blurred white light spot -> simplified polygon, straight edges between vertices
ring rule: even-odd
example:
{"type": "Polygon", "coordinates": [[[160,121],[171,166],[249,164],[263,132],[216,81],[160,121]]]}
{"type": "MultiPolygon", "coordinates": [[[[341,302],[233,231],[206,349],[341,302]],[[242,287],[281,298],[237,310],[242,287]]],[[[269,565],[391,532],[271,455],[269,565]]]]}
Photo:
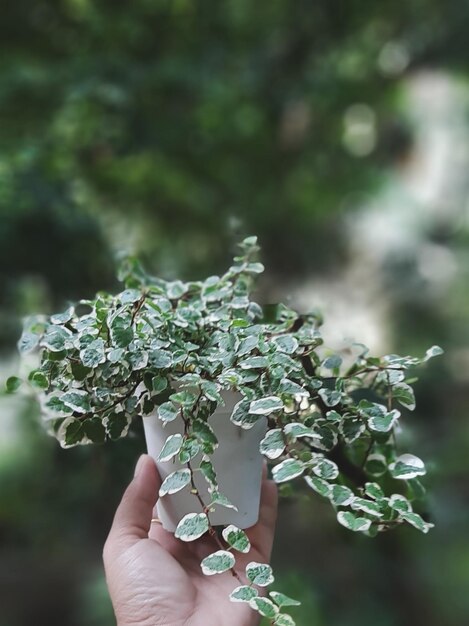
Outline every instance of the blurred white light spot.
{"type": "MultiPolygon", "coordinates": [[[[389,327],[386,323],[388,312],[388,301],[383,298],[377,299],[378,285],[368,267],[363,270],[355,271],[356,269],[349,271],[340,277],[330,277],[326,280],[311,280],[290,290],[289,305],[301,312],[305,312],[317,309],[324,314],[324,324],[321,328],[321,334],[328,349],[351,351],[353,342],[359,342],[368,346],[373,354],[385,353],[391,343],[388,334],[389,327]]],[[[344,354],[344,364],[347,365],[347,359],[344,354]]]]}
{"type": "Polygon", "coordinates": [[[376,116],[372,108],[365,104],[354,104],[347,109],[344,115],[344,130],[342,140],[345,148],[353,155],[359,157],[363,157],[369,155],[374,149],[376,145],[376,116]]]}
{"type": "Polygon", "coordinates": [[[418,267],[420,275],[430,282],[442,283],[446,283],[454,277],[457,271],[457,263],[452,252],[444,246],[436,244],[424,244],[418,254],[418,267]]]}
{"type": "Polygon", "coordinates": [[[403,44],[395,41],[390,41],[384,45],[378,57],[378,66],[382,73],[388,76],[396,76],[401,74],[408,67],[410,60],[409,52],[403,44]]]}

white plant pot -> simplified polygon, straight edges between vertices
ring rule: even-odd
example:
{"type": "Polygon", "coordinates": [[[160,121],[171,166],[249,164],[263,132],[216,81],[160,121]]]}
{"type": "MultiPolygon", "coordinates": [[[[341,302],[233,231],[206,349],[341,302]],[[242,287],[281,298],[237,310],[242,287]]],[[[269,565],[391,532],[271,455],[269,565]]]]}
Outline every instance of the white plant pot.
{"type": "MultiPolygon", "coordinates": [[[[240,394],[233,392],[222,392],[226,406],[219,406],[208,420],[218,439],[219,446],[211,457],[216,473],[220,491],[237,507],[238,511],[215,505],[210,517],[212,525],[220,525],[233,524],[243,529],[253,525],[258,521],[263,460],[259,450],[259,445],[266,432],[266,418],[261,418],[250,430],[245,430],[233,424],[230,420],[234,405],[243,398],[240,394]]],[[[158,462],[157,458],[167,437],[175,433],[184,434],[184,424],[180,418],[163,425],[156,413],[143,417],[143,422],[148,452],[155,461],[162,479],[172,472],[183,467],[176,459],[166,462],[158,462]]],[[[197,496],[187,487],[178,493],[161,497],[157,504],[157,515],[166,530],[174,532],[180,520],[188,513],[200,512],[201,506],[197,496]]],[[[195,484],[204,503],[210,503],[207,483],[199,471],[194,474],[195,484]]],[[[198,467],[201,456],[200,453],[192,462],[193,467],[198,467]]]]}

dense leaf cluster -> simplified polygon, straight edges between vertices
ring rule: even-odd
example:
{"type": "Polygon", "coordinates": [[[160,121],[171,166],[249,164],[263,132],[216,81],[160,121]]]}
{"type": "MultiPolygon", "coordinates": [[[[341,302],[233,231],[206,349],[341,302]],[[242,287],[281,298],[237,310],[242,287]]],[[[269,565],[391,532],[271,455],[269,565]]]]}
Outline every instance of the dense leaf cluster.
{"type": "MultiPolygon", "coordinates": [[[[126,289],[117,295],[102,293],[49,318],[37,318],[28,321],[18,347],[24,354],[40,348],[41,362],[29,375],[29,383],[38,390],[45,424],[65,447],[124,437],[133,418],[156,413],[162,421],[184,420],[184,434],[169,435],[158,458],[163,462],[175,458],[186,467],[169,474],[161,486],[160,497],[193,487],[193,470],[200,470],[208,483],[212,502],[202,503],[204,510],[184,516],[175,533],[183,541],[193,541],[211,529],[209,514],[213,506],[234,507],[218,489],[216,473],[209,457],[219,444],[207,419],[223,401],[223,390],[236,390],[240,397],[230,420],[242,429],[250,429],[259,419],[267,419],[268,428],[259,451],[274,464],[273,479],[280,484],[302,476],[307,486],[329,501],[337,513],[338,522],[350,530],[372,535],[406,522],[425,533],[432,526],[413,510],[411,500],[423,492],[419,478],[426,473],[424,464],[417,456],[399,451],[395,437],[402,410],[414,410],[415,399],[408,370],[442,352],[436,345],[421,359],[388,355],[381,358],[369,357],[367,348],[357,343],[342,354],[332,352],[323,346],[318,315],[302,315],[282,304],[264,309],[250,298],[255,276],[264,270],[256,259],[258,248],[255,236],[241,242],[242,253],[224,275],[196,282],[166,281],[148,276],[134,259],[129,261],[120,270],[126,289]]],[[[267,566],[250,564],[245,572],[252,585],[235,590],[233,601],[245,601],[278,624],[290,623],[274,601],[256,597],[250,587],[269,585],[273,579],[267,566]]],[[[222,535],[230,550],[219,550],[202,561],[202,570],[209,575],[232,569],[236,561],[230,551],[249,552],[249,542],[244,532],[230,525],[222,535]]],[[[8,380],[9,391],[17,390],[19,379],[8,380]]]]}

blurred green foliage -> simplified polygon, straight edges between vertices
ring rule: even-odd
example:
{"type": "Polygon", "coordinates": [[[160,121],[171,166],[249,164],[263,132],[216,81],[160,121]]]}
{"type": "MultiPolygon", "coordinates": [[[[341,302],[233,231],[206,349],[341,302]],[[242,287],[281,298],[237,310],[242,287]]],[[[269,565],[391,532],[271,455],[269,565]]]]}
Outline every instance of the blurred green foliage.
{"type": "MultiPolygon", "coordinates": [[[[187,0],[17,0],[2,7],[0,26],[0,345],[7,356],[18,335],[18,316],[39,310],[50,311],[67,301],[114,285],[113,258],[124,248],[140,253],[150,268],[169,277],[179,273],[188,278],[218,271],[230,257],[232,243],[247,233],[259,234],[272,283],[295,281],[300,274],[329,276],[351,263],[344,220],[364,198],[376,197],[390,169],[407,155],[414,136],[400,101],[403,78],[420,68],[443,69],[467,79],[467,23],[469,4],[465,1],[417,0],[410,2],[272,0],[268,3],[228,0],[213,3],[187,0]]],[[[424,238],[453,252],[459,272],[443,298],[437,298],[418,277],[418,258],[393,259],[375,271],[386,286],[395,351],[420,353],[430,343],[442,343],[449,357],[418,383],[419,410],[405,436],[418,439],[422,457],[433,460],[430,507],[438,527],[424,539],[409,531],[370,541],[342,532],[321,502],[283,503],[274,559],[282,589],[305,603],[296,613],[299,626],[405,626],[412,624],[463,626],[469,619],[468,465],[469,435],[467,424],[467,357],[469,353],[468,224],[423,233],[424,238]]],[[[129,440],[111,446],[63,451],[42,433],[28,404],[18,408],[11,427],[11,410],[2,403],[0,461],[0,626],[110,626],[113,622],[100,565],[100,550],[119,496],[144,445],[138,425],[129,440]]]]}
{"type": "MultiPolygon", "coordinates": [[[[0,27],[0,99],[3,122],[0,129],[4,174],[36,179],[46,203],[76,204],[96,214],[108,209],[138,223],[140,249],[158,258],[193,272],[227,260],[226,244],[237,238],[239,230],[257,233],[263,241],[266,256],[275,269],[286,273],[336,261],[338,252],[341,229],[336,214],[359,181],[374,185],[380,165],[396,157],[405,145],[405,132],[398,133],[399,120],[392,108],[396,79],[381,73],[376,61],[382,46],[393,37],[416,38],[412,46],[429,47],[428,36],[418,26],[419,13],[409,7],[397,14],[392,3],[371,4],[342,3],[339,11],[331,3],[281,0],[262,5],[238,0],[219,3],[149,0],[131,2],[65,0],[38,3],[31,11],[26,1],[15,2],[4,15],[0,27]],[[348,106],[364,101],[375,110],[380,131],[377,155],[365,165],[342,149],[343,117],[348,106]],[[154,237],[141,236],[150,229],[154,237]]],[[[26,201],[20,193],[20,206],[26,201]]]]}

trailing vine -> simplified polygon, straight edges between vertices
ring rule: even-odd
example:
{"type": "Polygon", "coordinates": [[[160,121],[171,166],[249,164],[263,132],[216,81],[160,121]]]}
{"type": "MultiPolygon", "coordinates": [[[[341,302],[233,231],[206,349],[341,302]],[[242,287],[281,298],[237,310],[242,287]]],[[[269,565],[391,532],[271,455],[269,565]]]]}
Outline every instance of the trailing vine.
{"type": "MultiPolygon", "coordinates": [[[[283,609],[298,603],[277,591],[262,595],[275,580],[269,564],[251,562],[240,572],[235,553],[249,554],[250,543],[245,531],[229,523],[219,535],[209,516],[217,507],[236,508],[220,490],[211,457],[219,444],[208,418],[224,403],[223,392],[234,391],[240,396],[229,420],[240,429],[250,429],[262,418],[268,425],[259,450],[272,466],[272,478],[281,485],[294,480],[330,502],[342,527],[371,536],[406,523],[425,533],[433,526],[413,508],[424,493],[421,478],[427,472],[422,459],[398,448],[397,434],[403,411],[407,420],[416,404],[410,371],[442,352],[438,346],[432,346],[422,358],[392,355],[370,356],[366,347],[356,343],[340,354],[325,347],[321,334],[321,318],[316,314],[302,315],[283,304],[264,308],[250,298],[256,277],[265,269],[257,259],[259,249],[255,236],[241,242],[241,253],[224,275],[191,282],[167,281],[147,275],[136,259],[126,260],[119,273],[126,289],[117,295],[100,292],[94,300],[83,300],[52,317],[38,316],[27,320],[19,345],[20,352],[39,354],[39,363],[28,375],[28,382],[38,394],[44,426],[65,447],[116,440],[126,435],[134,418],[156,414],[163,424],[181,419],[184,433],[168,435],[160,453],[159,461],[177,461],[180,467],[165,477],[160,490],[161,499],[188,488],[194,494],[194,511],[181,518],[174,534],[183,541],[192,541],[208,533],[217,549],[201,561],[202,570],[207,576],[231,571],[238,585],[231,595],[232,601],[245,602],[277,626],[293,626],[295,620],[283,609]],[[211,501],[205,501],[195,483],[195,472],[203,474],[211,501]]],[[[7,381],[7,390],[17,391],[22,381],[14,376],[7,381]]]]}

